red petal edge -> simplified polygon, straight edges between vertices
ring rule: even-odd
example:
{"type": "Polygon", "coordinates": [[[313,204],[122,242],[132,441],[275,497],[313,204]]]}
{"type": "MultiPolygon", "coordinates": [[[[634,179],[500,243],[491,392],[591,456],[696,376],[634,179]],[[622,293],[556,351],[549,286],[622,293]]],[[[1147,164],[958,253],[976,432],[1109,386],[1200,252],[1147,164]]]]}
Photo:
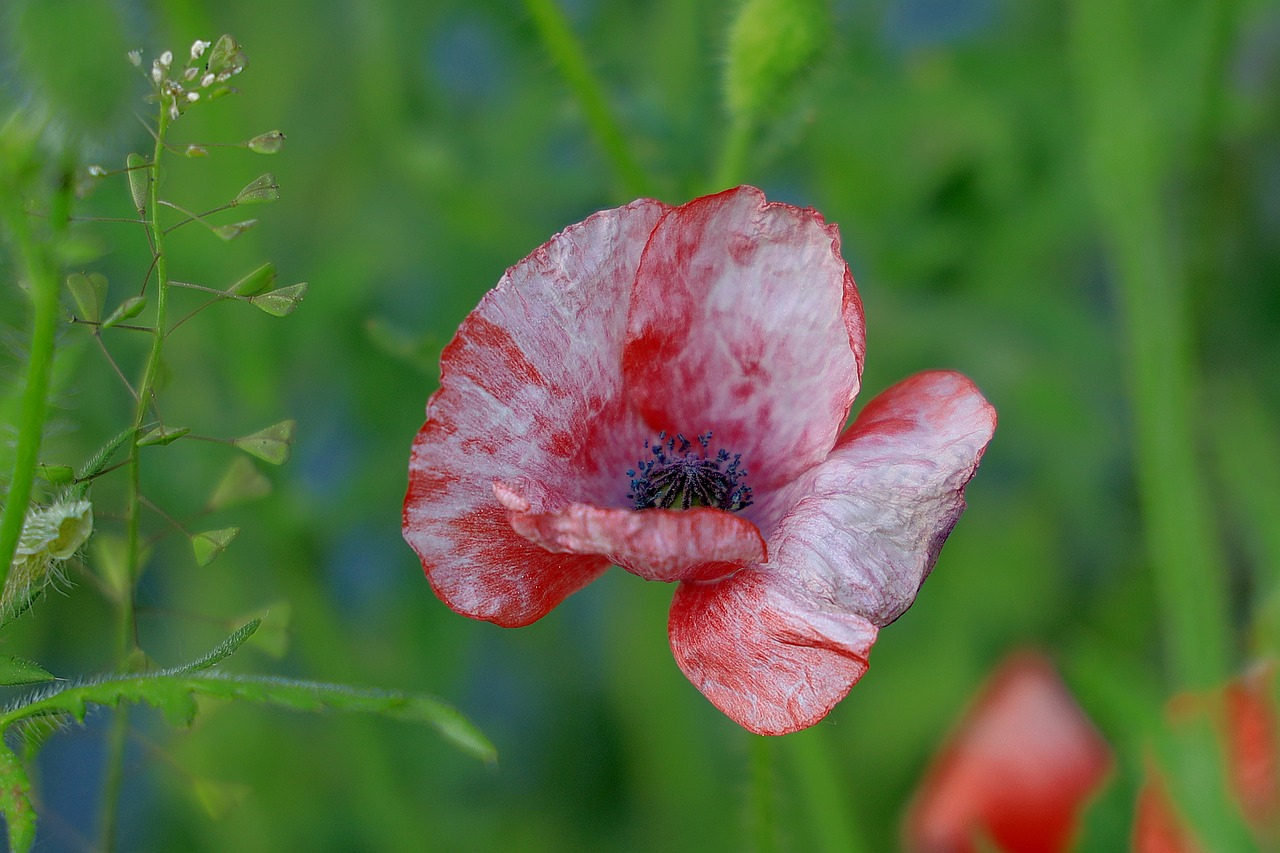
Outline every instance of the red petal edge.
{"type": "Polygon", "coordinates": [[[803,729],[821,720],[848,692],[867,670],[867,656],[878,632],[874,625],[855,614],[813,612],[791,600],[764,572],[748,568],[717,584],[685,583],[676,588],[669,619],[670,643],[678,664],[690,681],[719,709],[747,730],[764,735],[780,735],[803,729]]]}

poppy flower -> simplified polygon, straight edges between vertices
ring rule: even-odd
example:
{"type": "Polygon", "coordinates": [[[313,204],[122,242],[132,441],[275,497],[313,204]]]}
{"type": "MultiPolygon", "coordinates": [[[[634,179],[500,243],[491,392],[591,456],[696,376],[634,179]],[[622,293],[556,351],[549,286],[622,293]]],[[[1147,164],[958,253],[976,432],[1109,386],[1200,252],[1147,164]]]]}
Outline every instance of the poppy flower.
{"type": "MultiPolygon", "coordinates": [[[[1259,841],[1268,843],[1267,849],[1272,849],[1280,837],[1280,726],[1271,692],[1274,669],[1270,664],[1255,668],[1228,684],[1219,695],[1219,726],[1222,737],[1228,782],[1247,824],[1252,828],[1259,841]]],[[[1158,772],[1149,765],[1146,783],[1139,794],[1135,811],[1132,849],[1137,853],[1199,853],[1203,848],[1195,842],[1182,822],[1158,772]]],[[[1176,697],[1171,710],[1177,719],[1207,709],[1202,697],[1176,697]]]]}
{"type": "Polygon", "coordinates": [[[1110,749],[1069,693],[1049,661],[1035,652],[1020,652],[1002,663],[926,774],[925,781],[909,809],[905,825],[906,849],[912,853],[977,853],[983,841],[1005,853],[1060,853],[1071,849],[1082,809],[1100,788],[1112,766],[1110,749]]]}
{"type": "Polygon", "coordinates": [[[864,673],[876,633],[909,607],[964,506],[963,493],[994,430],[995,412],[967,378],[943,370],[916,375],[882,393],[844,430],[864,365],[864,320],[859,294],[839,250],[839,232],[814,211],[766,201],[759,189],[741,187],[674,207],[646,199],[592,216],[558,234],[509,271],[468,317],[442,354],[440,384],[413,445],[402,527],[438,597],[458,613],[510,627],[532,623],[615,564],[645,579],[676,582],[668,632],[679,667],[715,705],[752,732],[791,732],[819,721],[864,673]]]}

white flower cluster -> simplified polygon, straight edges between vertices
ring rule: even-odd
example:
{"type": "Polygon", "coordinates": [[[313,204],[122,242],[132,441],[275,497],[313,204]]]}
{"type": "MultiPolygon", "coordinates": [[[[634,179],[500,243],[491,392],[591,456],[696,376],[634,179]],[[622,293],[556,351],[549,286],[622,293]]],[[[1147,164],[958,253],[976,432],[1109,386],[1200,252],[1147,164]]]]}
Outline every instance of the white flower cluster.
{"type": "MultiPolygon", "coordinates": [[[[181,69],[173,69],[174,54],[167,50],[154,60],[150,72],[149,79],[159,98],[166,106],[170,120],[175,120],[191,105],[202,99],[226,93],[228,89],[222,85],[244,69],[245,61],[238,44],[228,35],[223,35],[216,43],[198,39],[192,43],[189,53],[189,59],[181,69]],[[201,62],[207,51],[208,61],[201,62]]],[[[136,67],[142,68],[141,52],[136,50],[128,53],[129,61],[136,67]]]]}

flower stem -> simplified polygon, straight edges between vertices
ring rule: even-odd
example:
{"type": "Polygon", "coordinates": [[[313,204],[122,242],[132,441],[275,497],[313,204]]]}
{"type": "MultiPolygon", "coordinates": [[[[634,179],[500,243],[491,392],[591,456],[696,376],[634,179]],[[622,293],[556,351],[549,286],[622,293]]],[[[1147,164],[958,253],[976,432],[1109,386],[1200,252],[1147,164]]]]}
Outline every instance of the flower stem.
{"type": "MultiPolygon", "coordinates": [[[[146,167],[147,177],[146,226],[154,258],[156,310],[152,343],[144,368],[142,381],[138,388],[127,462],[126,579],[123,595],[118,603],[117,650],[121,667],[127,667],[137,649],[136,620],[133,586],[141,571],[140,519],[142,506],[139,438],[153,403],[166,329],[166,315],[169,281],[165,248],[165,234],[159,220],[159,162],[165,150],[165,139],[169,123],[168,111],[162,105],[159,114],[152,159],[146,167]]],[[[127,711],[119,706],[109,734],[107,762],[102,809],[100,849],[108,852],[114,849],[119,797],[128,732],[127,711]]]]}
{"type": "Polygon", "coordinates": [[[1206,688],[1223,682],[1227,668],[1229,637],[1224,573],[1193,437],[1193,375],[1184,276],[1166,220],[1163,192],[1170,152],[1159,134],[1150,106],[1153,100],[1144,89],[1130,4],[1111,0],[1078,0],[1076,14],[1076,62],[1089,123],[1089,151],[1092,183],[1114,267],[1135,421],[1138,485],[1145,518],[1144,530],[1163,622],[1168,673],[1177,688],[1206,688]]]}
{"type": "Polygon", "coordinates": [[[627,197],[631,198],[653,195],[650,184],[629,146],[623,133],[609,109],[602,85],[593,72],[580,45],[555,0],[525,0],[525,6],[533,20],[544,46],[558,65],[568,84],[579,101],[588,123],[608,157],[627,197]]]}
{"type": "Polygon", "coordinates": [[[16,187],[3,186],[1,205],[8,228],[18,246],[32,304],[32,331],[24,391],[20,405],[14,466],[0,521],[0,591],[4,590],[29,503],[46,416],[59,303],[58,270],[50,249],[67,227],[73,183],[72,169],[65,168],[53,197],[48,218],[54,237],[44,245],[36,244],[21,196],[16,187]]]}
{"type": "Polygon", "coordinates": [[[814,844],[814,850],[823,853],[865,853],[871,849],[858,834],[855,825],[849,817],[852,804],[849,798],[841,795],[846,789],[839,779],[823,726],[815,726],[810,729],[787,736],[786,740],[794,770],[794,776],[801,789],[801,799],[814,844]]]}
{"type": "Polygon", "coordinates": [[[776,827],[773,738],[757,735],[747,735],[750,739],[750,773],[749,816],[751,843],[750,848],[753,853],[776,853],[778,848],[776,827]]]}
{"type": "Polygon", "coordinates": [[[713,185],[708,191],[715,192],[735,186],[742,182],[755,124],[749,117],[739,116],[732,120],[726,132],[713,185]]]}

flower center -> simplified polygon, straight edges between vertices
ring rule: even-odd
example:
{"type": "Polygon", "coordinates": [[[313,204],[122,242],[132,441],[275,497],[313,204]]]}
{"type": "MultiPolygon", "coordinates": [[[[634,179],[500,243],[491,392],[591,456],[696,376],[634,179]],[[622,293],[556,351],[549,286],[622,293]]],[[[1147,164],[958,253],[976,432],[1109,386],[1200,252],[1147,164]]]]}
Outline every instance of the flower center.
{"type": "Polygon", "coordinates": [[[709,431],[697,437],[697,447],[680,433],[670,439],[665,432],[659,432],[656,442],[644,441],[650,458],[640,459],[636,468],[626,471],[631,480],[631,490],[627,496],[634,501],[634,509],[708,507],[731,511],[742,510],[751,504],[752,489],[745,482],[747,471],[741,467],[741,454],[732,454],[721,448],[713,456],[709,450],[712,433],[709,431]]]}

